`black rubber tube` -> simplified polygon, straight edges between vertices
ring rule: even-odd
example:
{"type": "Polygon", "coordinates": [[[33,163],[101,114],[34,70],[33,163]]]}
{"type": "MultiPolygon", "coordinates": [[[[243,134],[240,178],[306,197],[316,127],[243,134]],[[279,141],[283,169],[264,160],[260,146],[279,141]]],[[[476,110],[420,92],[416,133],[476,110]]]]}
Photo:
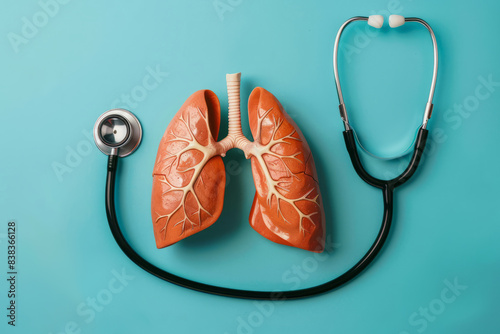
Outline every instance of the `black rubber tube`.
{"type": "Polygon", "coordinates": [[[370,175],[364,168],[359,157],[353,130],[347,130],[343,132],[346,146],[348,152],[353,166],[359,177],[367,183],[377,188],[383,189],[384,187],[388,186],[393,189],[405,183],[416,171],[424,151],[428,134],[428,130],[420,128],[415,141],[413,154],[407,167],[400,175],[391,180],[380,180],[370,175]]]}
{"type": "Polygon", "coordinates": [[[386,181],[377,179],[371,176],[364,168],[359,158],[352,130],[344,131],[344,137],[349,154],[354,167],[359,176],[367,183],[382,190],[384,207],[382,223],[378,234],[372,245],[362,258],[351,268],[339,276],[325,283],[305,289],[281,291],[260,291],[236,289],[206,284],[181,277],[168,272],[152,264],[139,255],[129,244],[122,233],[116,216],[115,205],[115,180],[118,160],[117,156],[110,156],[108,162],[106,188],[106,211],[110,229],[114,238],[121,249],[135,264],[156,277],[179,286],[210,294],[236,298],[263,300],[286,300],[303,298],[318,295],[330,291],[343,285],[359,275],[375,258],[382,248],[389,234],[393,215],[393,192],[394,188],[406,182],[414,173],[417,168],[425,146],[428,130],[420,129],[415,145],[414,153],[407,169],[399,177],[386,181]]]}
{"type": "Polygon", "coordinates": [[[146,260],[137,253],[129,244],[122,233],[117,220],[115,208],[115,195],[114,195],[116,171],[117,159],[110,156],[106,186],[106,211],[109,224],[112,234],[122,251],[137,265],[146,271],[155,276],[168,282],[190,289],[211,294],[237,298],[267,300],[276,300],[295,299],[313,296],[327,292],[343,285],[351,280],[364,270],[373,260],[381,249],[388,236],[392,220],[393,202],[393,193],[391,188],[387,187],[383,189],[384,212],[381,228],[374,242],[363,258],[359,261],[350,269],[343,274],[323,284],[305,289],[286,291],[259,291],[235,289],[211,285],[198,282],[175,275],[157,267],[146,260]]]}

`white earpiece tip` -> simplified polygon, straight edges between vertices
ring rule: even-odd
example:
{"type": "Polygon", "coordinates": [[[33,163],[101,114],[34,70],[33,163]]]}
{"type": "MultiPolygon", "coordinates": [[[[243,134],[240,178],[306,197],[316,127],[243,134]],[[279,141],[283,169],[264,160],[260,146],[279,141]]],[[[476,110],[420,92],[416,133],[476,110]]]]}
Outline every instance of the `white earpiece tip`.
{"type": "Polygon", "coordinates": [[[381,28],[383,24],[384,19],[382,15],[370,15],[367,22],[370,26],[377,28],[381,28]]]}
{"type": "Polygon", "coordinates": [[[405,21],[405,19],[403,16],[399,15],[390,15],[389,18],[389,24],[391,28],[395,28],[404,25],[405,21]]]}

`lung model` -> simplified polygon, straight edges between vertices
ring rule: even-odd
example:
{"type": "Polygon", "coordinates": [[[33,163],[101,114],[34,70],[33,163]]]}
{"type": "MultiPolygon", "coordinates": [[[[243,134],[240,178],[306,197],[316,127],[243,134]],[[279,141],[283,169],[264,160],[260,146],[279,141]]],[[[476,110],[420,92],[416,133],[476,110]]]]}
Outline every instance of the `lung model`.
{"type": "Polygon", "coordinates": [[[158,248],[169,246],[212,225],[219,217],[223,208],[225,181],[225,170],[222,158],[230,148],[240,148],[251,162],[256,192],[249,216],[250,225],[261,235],[274,242],[315,252],[323,252],[325,237],[325,218],[316,170],[312,154],[304,136],[276,98],[265,89],[258,87],[253,90],[248,101],[249,123],[254,140],[250,141],[242,134],[240,104],[240,74],[227,74],[229,105],[229,128],[227,137],[217,142],[220,122],[220,105],[217,96],[211,90],[200,90],[189,97],[169,124],[160,143],[153,172],[152,204],[151,209],[156,243],[158,248]]]}

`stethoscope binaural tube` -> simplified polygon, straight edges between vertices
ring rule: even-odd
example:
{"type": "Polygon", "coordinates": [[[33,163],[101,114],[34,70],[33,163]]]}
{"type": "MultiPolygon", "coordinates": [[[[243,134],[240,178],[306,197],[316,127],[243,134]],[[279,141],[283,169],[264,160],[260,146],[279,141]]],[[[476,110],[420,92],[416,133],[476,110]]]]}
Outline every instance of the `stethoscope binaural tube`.
{"type": "MultiPolygon", "coordinates": [[[[351,126],[349,123],[348,116],[343,97],[338,70],[338,52],[340,39],[344,30],[350,23],[358,21],[368,21],[368,24],[376,28],[381,28],[383,20],[382,16],[378,15],[373,15],[368,17],[361,16],[353,17],[344,22],[337,33],[334,45],[333,58],[333,63],[334,75],[336,86],[339,103],[339,109],[341,118],[344,123],[345,130],[351,130],[351,126]],[[379,24],[374,24],[369,21],[376,18],[379,24]]],[[[390,23],[390,26],[394,28],[404,24],[406,22],[416,22],[422,24],[429,32],[433,46],[433,71],[431,85],[427,103],[426,104],[421,128],[426,129],[428,121],[432,115],[433,105],[433,99],[436,85],[438,68],[438,51],[436,38],[432,29],[428,23],[422,19],[413,17],[405,18],[399,15],[391,15],[389,19],[390,23]],[[395,24],[391,22],[393,18],[396,22],[395,24]]]]}
{"type": "MultiPolygon", "coordinates": [[[[136,252],[130,245],[122,233],[117,219],[115,207],[115,188],[116,174],[119,157],[128,155],[138,147],[143,131],[134,115],[124,109],[109,111],[99,118],[95,126],[94,136],[99,147],[108,157],[105,199],[107,217],[110,229],[115,240],[124,253],[137,265],[151,274],[161,279],[179,286],[206,293],[223,296],[246,299],[271,300],[288,300],[314,296],[330,291],[343,285],[358,276],[374,259],[382,248],[389,234],[393,215],[393,192],[395,188],[405,183],[416,171],[425,148],[428,131],[422,126],[419,130],[414,145],[412,157],[408,166],[398,177],[390,180],[380,180],[370,175],[363,167],[357,151],[356,142],[353,131],[348,126],[347,118],[343,119],[346,126],[344,133],[345,144],[354,168],[359,176],[367,183],[382,190],[384,209],[381,227],[375,240],[363,257],[353,266],[343,274],[325,283],[305,289],[281,291],[259,291],[229,288],[202,283],[175,275],[152,264],[136,252]],[[108,149],[101,146],[107,143],[102,141],[103,136],[99,136],[103,122],[113,116],[115,112],[129,123],[126,129],[131,132],[126,134],[127,147],[121,147],[117,145],[108,149]],[[119,151],[125,149],[124,154],[119,151]]],[[[337,37],[339,39],[341,31],[352,19],[342,26],[337,37]]],[[[114,122],[110,126],[119,126],[121,122],[114,122]]],[[[339,100],[342,94],[338,85],[339,100]]],[[[124,138],[123,134],[115,133],[120,138],[124,138]]],[[[105,134],[109,133],[110,129],[106,129],[105,134]]],[[[432,94],[435,88],[431,88],[432,94]]],[[[437,64],[434,69],[437,71],[437,64]]]]}

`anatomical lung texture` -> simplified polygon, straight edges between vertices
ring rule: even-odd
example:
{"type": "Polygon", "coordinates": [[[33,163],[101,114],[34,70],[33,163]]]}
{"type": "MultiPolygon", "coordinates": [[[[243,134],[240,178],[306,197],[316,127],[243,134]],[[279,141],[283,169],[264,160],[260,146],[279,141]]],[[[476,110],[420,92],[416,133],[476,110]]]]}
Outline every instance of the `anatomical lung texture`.
{"type": "MultiPolygon", "coordinates": [[[[316,252],[322,252],[324,248],[325,232],[325,218],[315,165],[311,151],[302,133],[274,96],[263,88],[258,87],[251,93],[248,104],[249,120],[254,142],[249,142],[239,131],[236,136],[231,128],[228,137],[217,143],[220,120],[220,106],[216,95],[208,90],[199,91],[190,96],[171,121],[160,143],[153,172],[152,215],[156,243],[158,248],[169,246],[212,225],[220,216],[223,206],[225,179],[225,171],[222,159],[228,149],[235,147],[242,149],[251,162],[256,192],[250,212],[250,224],[261,235],[274,242],[316,252]]],[[[239,116],[239,102],[237,111],[230,111],[230,117],[239,116]]],[[[237,90],[239,96],[239,80],[237,90]]]]}
{"type": "Polygon", "coordinates": [[[272,241],[283,244],[317,252],[323,251],[325,234],[325,220],[316,170],[311,151],[299,128],[288,115],[275,97],[263,88],[256,88],[250,96],[248,105],[250,126],[255,142],[262,154],[251,157],[252,170],[256,192],[250,215],[250,223],[253,228],[262,235],[272,241]]]}
{"type": "Polygon", "coordinates": [[[219,131],[220,115],[219,101],[213,92],[206,90],[194,93],[184,104],[168,126],[159,146],[153,173],[152,206],[152,217],[157,248],[165,247],[196,233],[212,225],[218,218],[222,210],[223,205],[225,181],[225,171],[221,156],[211,156],[210,151],[213,147],[219,131]]]}

